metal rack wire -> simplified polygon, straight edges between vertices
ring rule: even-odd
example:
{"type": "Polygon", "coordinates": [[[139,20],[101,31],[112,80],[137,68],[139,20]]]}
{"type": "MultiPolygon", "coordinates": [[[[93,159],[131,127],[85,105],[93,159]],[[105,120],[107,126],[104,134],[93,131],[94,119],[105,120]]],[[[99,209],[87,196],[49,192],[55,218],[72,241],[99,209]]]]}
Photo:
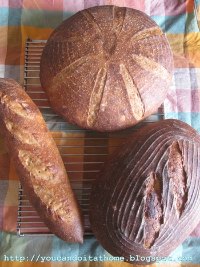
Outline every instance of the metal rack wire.
{"type": "MultiPolygon", "coordinates": [[[[50,107],[46,94],[41,88],[39,76],[40,66],[40,58],[46,41],[42,40],[32,40],[28,39],[26,43],[25,52],[24,85],[26,91],[41,111],[48,127],[52,134],[60,152],[64,163],[66,167],[71,184],[81,206],[83,213],[84,219],[85,235],[92,235],[89,220],[89,197],[92,183],[109,154],[125,140],[132,132],[137,130],[142,125],[163,119],[163,107],[159,108],[157,113],[153,115],[138,125],[127,130],[114,133],[99,133],[82,129],[67,123],[60,117],[54,113],[50,107]]],[[[51,235],[50,231],[43,223],[35,210],[30,204],[20,184],[19,186],[18,201],[18,209],[17,232],[19,236],[30,235],[51,235]]]]}

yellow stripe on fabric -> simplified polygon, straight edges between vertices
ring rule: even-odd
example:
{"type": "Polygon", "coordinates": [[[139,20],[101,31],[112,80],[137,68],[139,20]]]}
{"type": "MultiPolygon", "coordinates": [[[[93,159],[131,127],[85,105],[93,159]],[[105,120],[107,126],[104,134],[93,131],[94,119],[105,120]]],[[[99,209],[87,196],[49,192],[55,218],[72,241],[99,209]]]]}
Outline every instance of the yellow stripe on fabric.
{"type": "Polygon", "coordinates": [[[194,67],[200,67],[200,33],[189,33],[185,34],[167,34],[168,39],[174,55],[174,60],[175,68],[181,68],[188,67],[192,65],[194,67]]]}

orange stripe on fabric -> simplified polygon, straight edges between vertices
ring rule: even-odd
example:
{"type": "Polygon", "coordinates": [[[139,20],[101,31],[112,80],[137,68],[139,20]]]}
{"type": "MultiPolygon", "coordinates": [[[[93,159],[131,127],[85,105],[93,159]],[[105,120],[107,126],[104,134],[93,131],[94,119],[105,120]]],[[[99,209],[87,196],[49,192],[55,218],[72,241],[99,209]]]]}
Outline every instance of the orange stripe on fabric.
{"type": "Polygon", "coordinates": [[[8,36],[7,41],[8,43],[6,57],[5,64],[8,65],[19,65],[20,63],[21,45],[21,30],[19,26],[11,27],[9,25],[8,30],[8,36]]]}
{"type": "Polygon", "coordinates": [[[32,39],[37,39],[39,40],[44,39],[48,39],[48,37],[49,37],[53,30],[52,28],[39,28],[28,26],[23,26],[22,29],[22,36],[23,40],[26,40],[27,36],[28,37],[32,39]]]}
{"type": "Polygon", "coordinates": [[[194,0],[186,0],[186,12],[188,13],[192,13],[194,10],[194,0]]]}
{"type": "MultiPolygon", "coordinates": [[[[23,26],[22,28],[19,26],[9,26],[9,30],[8,35],[9,33],[8,40],[8,45],[6,59],[6,65],[19,65],[19,64],[23,65],[24,63],[24,53],[26,40],[28,37],[32,39],[48,39],[48,38],[53,30],[52,28],[39,28],[28,26],[23,26]]],[[[3,56],[0,56],[0,61],[4,64],[3,56]]],[[[1,32],[1,28],[5,28],[1,26],[0,30],[1,32]]],[[[1,50],[6,52],[5,50],[1,50]]]]}
{"type": "Polygon", "coordinates": [[[0,41],[0,64],[5,64],[5,61],[7,49],[7,41],[8,27],[0,27],[1,38],[0,41]]]}
{"type": "Polygon", "coordinates": [[[52,32],[54,30],[51,28],[39,28],[28,26],[23,26],[22,29],[22,51],[20,60],[21,64],[24,64],[24,54],[26,42],[27,38],[39,40],[47,40],[52,32]]]}

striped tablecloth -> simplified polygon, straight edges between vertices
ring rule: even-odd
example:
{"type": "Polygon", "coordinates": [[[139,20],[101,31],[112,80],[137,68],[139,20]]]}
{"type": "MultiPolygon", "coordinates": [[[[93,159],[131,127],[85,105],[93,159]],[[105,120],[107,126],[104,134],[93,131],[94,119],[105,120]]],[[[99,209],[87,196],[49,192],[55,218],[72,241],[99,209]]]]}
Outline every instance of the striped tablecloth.
{"type": "MultiPolygon", "coordinates": [[[[200,0],[184,0],[54,0],[0,0],[0,77],[11,77],[23,84],[25,42],[27,38],[42,40],[48,38],[53,29],[63,21],[74,13],[82,9],[97,5],[114,5],[132,7],[140,10],[151,16],[160,26],[166,34],[172,48],[174,56],[175,69],[173,82],[167,98],[164,103],[165,118],[176,118],[185,121],[195,128],[200,132],[200,15],[200,0]]],[[[115,263],[110,261],[104,262],[65,262],[65,257],[70,256],[90,257],[101,255],[108,255],[94,238],[87,238],[83,245],[76,244],[70,245],[53,236],[43,237],[26,237],[20,238],[15,235],[16,227],[17,209],[18,179],[3,143],[0,137],[0,251],[0,266],[33,266],[98,266],[129,266],[125,263],[115,263]]],[[[172,255],[176,261],[172,263],[166,263],[158,266],[200,266],[200,238],[198,238],[199,230],[197,228],[193,235],[186,240],[172,255]],[[180,257],[192,257],[192,261],[188,263],[182,263],[180,257]]]]}

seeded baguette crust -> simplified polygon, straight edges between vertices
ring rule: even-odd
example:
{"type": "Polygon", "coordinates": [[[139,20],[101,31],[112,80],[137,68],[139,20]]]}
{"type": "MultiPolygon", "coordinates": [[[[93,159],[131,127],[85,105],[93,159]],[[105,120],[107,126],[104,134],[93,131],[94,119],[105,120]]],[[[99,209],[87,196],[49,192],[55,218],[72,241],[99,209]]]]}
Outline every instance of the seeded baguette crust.
{"type": "Polygon", "coordinates": [[[2,130],[9,153],[13,160],[22,185],[30,201],[37,211],[40,216],[52,232],[62,239],[68,242],[83,242],[83,227],[82,218],[79,206],[71,188],[63,162],[55,143],[50,133],[47,128],[40,111],[30,98],[17,82],[11,79],[0,79],[0,121],[2,130]]]}
{"type": "Polygon", "coordinates": [[[42,54],[40,68],[40,77],[42,86],[46,92],[52,107],[56,112],[65,118],[68,122],[79,125],[81,127],[101,131],[113,131],[129,127],[137,123],[156,111],[165,99],[171,81],[173,69],[173,57],[169,44],[165,35],[156,23],[148,16],[142,12],[131,8],[112,6],[99,6],[83,10],[77,13],[65,21],[55,29],[48,40],[42,54]]]}
{"type": "Polygon", "coordinates": [[[96,237],[104,248],[113,255],[118,256],[124,256],[127,261],[129,261],[129,256],[134,255],[158,257],[167,256],[188,237],[200,221],[200,137],[194,129],[185,123],[177,120],[165,120],[147,126],[134,133],[118,151],[113,154],[103,168],[91,191],[90,208],[90,218],[92,229],[96,237]]]}

